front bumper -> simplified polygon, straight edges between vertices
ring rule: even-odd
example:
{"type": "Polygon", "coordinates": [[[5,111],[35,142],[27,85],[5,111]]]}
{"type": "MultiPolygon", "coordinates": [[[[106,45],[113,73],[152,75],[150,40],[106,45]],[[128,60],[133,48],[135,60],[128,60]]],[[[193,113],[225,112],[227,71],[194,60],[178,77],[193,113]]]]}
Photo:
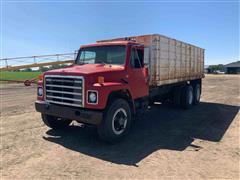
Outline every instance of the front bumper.
{"type": "Polygon", "coordinates": [[[76,121],[84,123],[97,125],[101,123],[103,115],[103,112],[101,111],[84,109],[82,108],[72,107],[60,105],[50,104],[44,101],[36,101],[35,103],[35,107],[36,111],[40,112],[40,113],[69,119],[76,120],[76,121]]]}

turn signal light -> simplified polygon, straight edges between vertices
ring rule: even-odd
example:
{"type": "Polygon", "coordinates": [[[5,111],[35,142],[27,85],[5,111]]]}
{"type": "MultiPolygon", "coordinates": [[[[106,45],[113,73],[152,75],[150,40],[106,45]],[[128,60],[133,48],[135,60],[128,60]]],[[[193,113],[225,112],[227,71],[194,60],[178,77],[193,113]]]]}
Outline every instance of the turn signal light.
{"type": "Polygon", "coordinates": [[[98,78],[98,82],[99,84],[103,84],[104,82],[104,77],[103,76],[99,76],[98,78]]]}

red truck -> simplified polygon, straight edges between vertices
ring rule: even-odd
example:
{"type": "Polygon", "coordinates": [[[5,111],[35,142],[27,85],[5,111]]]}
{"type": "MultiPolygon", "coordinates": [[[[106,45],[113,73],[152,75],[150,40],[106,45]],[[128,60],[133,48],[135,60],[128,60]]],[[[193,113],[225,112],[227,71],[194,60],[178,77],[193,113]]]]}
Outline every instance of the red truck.
{"type": "Polygon", "coordinates": [[[177,106],[187,109],[199,103],[201,92],[201,80],[204,76],[204,49],[158,34],[137,36],[98,41],[94,44],[84,45],[80,47],[74,64],[66,68],[53,70],[45,72],[42,79],[38,83],[38,95],[35,104],[36,110],[42,114],[42,119],[45,124],[51,128],[56,129],[67,127],[74,120],[82,123],[96,125],[98,131],[99,137],[103,140],[111,143],[119,141],[129,132],[131,124],[135,116],[143,114],[154,101],[164,102],[165,100],[171,101],[177,106]]]}

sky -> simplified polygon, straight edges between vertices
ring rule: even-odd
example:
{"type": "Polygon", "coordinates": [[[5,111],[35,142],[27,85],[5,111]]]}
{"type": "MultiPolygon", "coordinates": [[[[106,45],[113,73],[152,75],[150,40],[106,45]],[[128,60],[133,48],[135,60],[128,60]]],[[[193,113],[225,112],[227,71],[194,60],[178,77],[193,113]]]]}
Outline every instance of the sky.
{"type": "Polygon", "coordinates": [[[197,2],[184,1],[180,2],[174,1],[169,2],[163,1],[144,1],[122,1],[112,2],[104,1],[100,2],[94,1],[85,1],[77,2],[77,0],[73,1],[18,1],[2,0],[1,5],[1,58],[38,55],[62,53],[74,52],[80,45],[92,43],[98,40],[112,38],[155,33],[164,35],[186,42],[196,45],[205,49],[205,64],[226,64],[240,59],[239,54],[239,1],[197,2]]]}

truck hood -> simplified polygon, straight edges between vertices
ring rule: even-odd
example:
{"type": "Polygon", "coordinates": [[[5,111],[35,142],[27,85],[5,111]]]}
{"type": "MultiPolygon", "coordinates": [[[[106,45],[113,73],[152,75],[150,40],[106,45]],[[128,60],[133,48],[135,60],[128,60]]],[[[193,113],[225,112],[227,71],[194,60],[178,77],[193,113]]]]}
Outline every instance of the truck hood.
{"type": "Polygon", "coordinates": [[[118,65],[113,65],[95,64],[85,64],[83,65],[73,65],[69,67],[58,69],[48,71],[44,74],[54,74],[59,75],[57,74],[66,75],[64,74],[71,75],[85,75],[99,73],[111,72],[115,72],[124,70],[124,66],[118,65]]]}

